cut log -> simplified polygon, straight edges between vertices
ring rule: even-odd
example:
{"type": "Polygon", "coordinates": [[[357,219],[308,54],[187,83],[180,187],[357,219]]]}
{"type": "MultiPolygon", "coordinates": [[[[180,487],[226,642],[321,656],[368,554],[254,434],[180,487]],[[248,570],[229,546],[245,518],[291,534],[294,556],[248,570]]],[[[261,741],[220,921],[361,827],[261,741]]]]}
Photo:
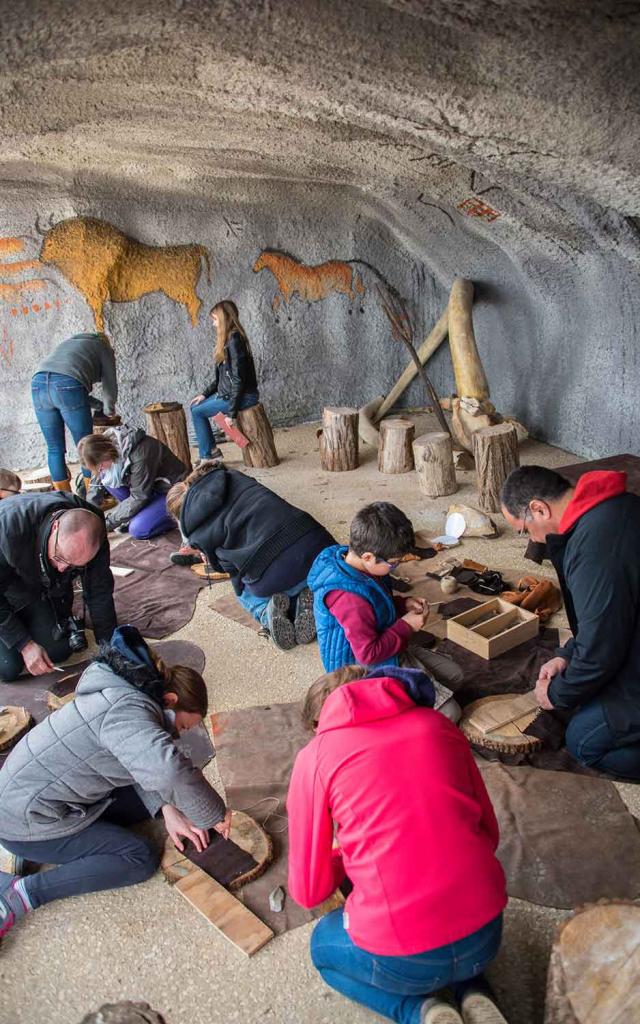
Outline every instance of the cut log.
{"type": "Polygon", "coordinates": [[[516,428],[511,424],[503,423],[476,431],[473,435],[474,455],[476,467],[478,499],[481,509],[488,512],[500,512],[500,496],[503,485],[508,476],[519,464],[518,442],[516,428]]]}
{"type": "Polygon", "coordinates": [[[192,466],[185,413],[182,405],[177,402],[160,402],[148,405],[144,409],[148,434],[165,444],[185,466],[188,472],[191,472],[192,466]]]}
{"type": "MultiPolygon", "coordinates": [[[[417,350],[418,359],[424,365],[446,338],[449,328],[449,311],[447,307],[428,336],[423,343],[417,350]]],[[[397,382],[380,405],[373,417],[375,423],[380,421],[395,404],[418,373],[413,360],[407,367],[397,382]]]]}
{"type": "Polygon", "coordinates": [[[321,465],[324,470],[334,472],[346,471],[356,469],[359,463],[358,410],[346,407],[324,407],[322,421],[322,429],[318,431],[321,465]]]}
{"type": "Polygon", "coordinates": [[[478,352],[474,333],[472,317],[473,295],[474,291],[472,282],[458,277],[453,284],[448,304],[449,318],[448,326],[449,342],[453,365],[457,396],[476,398],[482,401],[488,399],[490,394],[488,384],[478,352]]]}
{"type": "Polygon", "coordinates": [[[381,473],[392,474],[399,474],[411,471],[414,467],[414,462],[412,446],[415,435],[415,426],[412,421],[404,418],[390,418],[381,422],[379,431],[378,468],[381,473]]]}
{"type": "Polygon", "coordinates": [[[457,490],[457,485],[453,457],[451,436],[442,432],[433,432],[419,436],[413,443],[413,451],[418,482],[421,490],[430,497],[437,497],[452,494],[457,490]]]}
{"type": "Polygon", "coordinates": [[[243,465],[254,468],[270,468],[278,465],[280,461],[276,449],[272,427],[261,402],[239,411],[237,417],[238,427],[250,443],[242,449],[243,465]]]}

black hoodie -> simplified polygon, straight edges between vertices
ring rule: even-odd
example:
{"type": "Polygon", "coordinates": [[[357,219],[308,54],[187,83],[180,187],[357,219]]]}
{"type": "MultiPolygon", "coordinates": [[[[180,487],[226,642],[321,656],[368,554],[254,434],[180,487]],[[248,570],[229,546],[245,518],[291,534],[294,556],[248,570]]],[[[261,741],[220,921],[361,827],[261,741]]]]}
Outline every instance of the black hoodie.
{"type": "Polygon", "coordinates": [[[320,525],[309,514],[295,507],[250,477],[219,464],[187,491],[180,517],[180,527],[190,544],[203,551],[215,570],[230,573],[235,591],[239,594],[243,591],[242,578],[257,580],[279,555],[307,533],[320,525]]]}

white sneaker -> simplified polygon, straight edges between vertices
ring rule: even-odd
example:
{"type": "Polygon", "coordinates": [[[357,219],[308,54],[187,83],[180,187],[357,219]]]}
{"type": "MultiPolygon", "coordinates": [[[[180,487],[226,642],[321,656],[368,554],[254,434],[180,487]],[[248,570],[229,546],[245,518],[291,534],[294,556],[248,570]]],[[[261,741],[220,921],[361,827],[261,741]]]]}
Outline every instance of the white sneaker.
{"type": "Polygon", "coordinates": [[[451,1004],[436,998],[430,998],[422,1005],[421,1024],[464,1024],[463,1019],[458,1012],[451,1004]]]}
{"type": "Polygon", "coordinates": [[[0,872],[12,875],[24,875],[24,858],[18,856],[13,854],[0,844],[0,872]]]}
{"type": "Polygon", "coordinates": [[[464,1024],[509,1024],[491,998],[484,993],[476,992],[471,992],[462,999],[462,1012],[464,1024]]]}

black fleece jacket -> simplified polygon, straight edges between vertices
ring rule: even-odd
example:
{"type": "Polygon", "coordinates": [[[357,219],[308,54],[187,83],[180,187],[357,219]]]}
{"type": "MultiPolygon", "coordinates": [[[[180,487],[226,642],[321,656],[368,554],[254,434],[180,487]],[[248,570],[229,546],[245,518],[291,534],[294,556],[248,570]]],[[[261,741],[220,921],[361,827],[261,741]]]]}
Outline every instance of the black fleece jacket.
{"type": "MultiPolygon", "coordinates": [[[[64,573],[50,572],[50,586],[45,585],[40,562],[41,531],[46,528],[47,521],[57,511],[78,508],[87,509],[104,520],[102,513],[89,503],[74,495],[62,492],[16,495],[0,502],[0,639],[7,647],[21,649],[31,638],[16,612],[49,594],[57,608],[67,614],[72,604],[72,581],[77,574],[71,571],[64,573]]],[[[109,545],[106,537],[96,556],[80,573],[86,602],[97,641],[109,640],[116,625],[116,616],[113,598],[113,577],[111,573],[109,545]]]]}
{"type": "Polygon", "coordinates": [[[224,361],[216,366],[215,376],[203,393],[206,399],[215,393],[229,402],[229,417],[236,418],[240,401],[245,393],[258,393],[257,379],[254,361],[249,347],[239,332],[235,331],[230,335],[226,345],[224,361]]]}
{"type": "Polygon", "coordinates": [[[189,543],[205,553],[210,564],[218,571],[229,572],[236,593],[240,594],[243,590],[242,578],[257,580],[279,555],[318,524],[309,514],[293,506],[252,478],[219,464],[187,491],[180,517],[180,526],[189,543]]]}
{"type": "Polygon", "coordinates": [[[551,703],[557,708],[574,709],[597,697],[601,698],[608,723],[618,738],[640,736],[640,498],[627,492],[597,504],[582,515],[567,533],[547,536],[547,551],[557,572],[573,637],[559,653],[570,661],[566,670],[553,678],[548,693],[551,703]]]}

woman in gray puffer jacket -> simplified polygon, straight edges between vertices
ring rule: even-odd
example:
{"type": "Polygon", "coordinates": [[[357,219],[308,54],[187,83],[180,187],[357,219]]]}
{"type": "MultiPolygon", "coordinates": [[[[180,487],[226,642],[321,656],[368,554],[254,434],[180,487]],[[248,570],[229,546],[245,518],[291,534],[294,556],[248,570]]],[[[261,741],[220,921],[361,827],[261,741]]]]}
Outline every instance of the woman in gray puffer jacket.
{"type": "Polygon", "coordinates": [[[123,827],[162,812],[168,832],[180,851],[184,848],[180,836],[191,840],[199,851],[207,847],[210,827],[228,838],[231,817],[220,796],[175,744],[175,735],[200,723],[208,710],[205,682],[194,670],[181,666],[167,667],[152,653],[134,626],[117,627],[109,644],[103,644],[97,657],[80,678],[74,700],[59,709],[25,735],[11,753],[0,772],[0,843],[17,857],[40,864],[51,863],[59,866],[25,878],[0,872],[0,938],[25,913],[54,899],[133,884],[148,879],[157,868],[159,856],[146,842],[123,827]]]}

